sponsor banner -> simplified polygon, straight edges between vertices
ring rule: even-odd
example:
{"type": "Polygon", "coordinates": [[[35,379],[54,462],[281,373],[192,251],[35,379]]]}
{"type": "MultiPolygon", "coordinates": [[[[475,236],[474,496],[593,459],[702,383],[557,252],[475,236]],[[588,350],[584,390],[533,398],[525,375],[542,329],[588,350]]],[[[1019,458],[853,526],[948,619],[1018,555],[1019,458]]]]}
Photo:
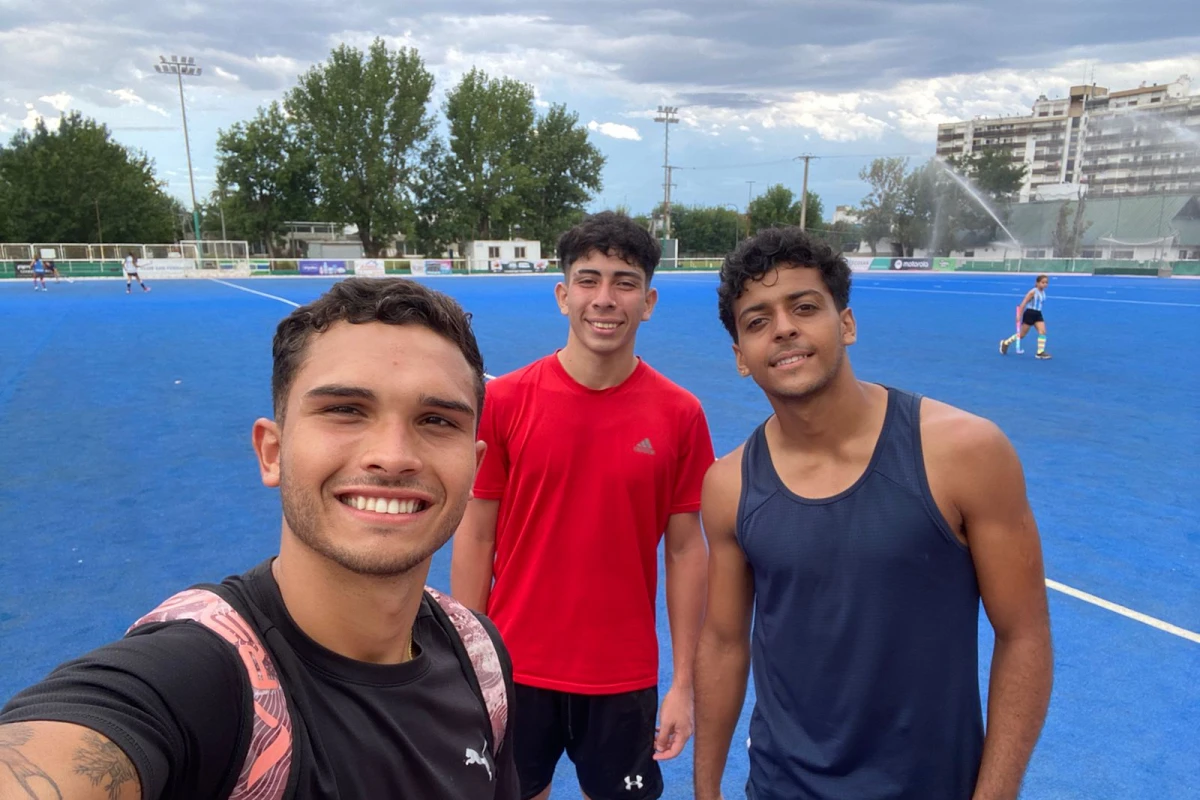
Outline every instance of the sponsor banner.
{"type": "Polygon", "coordinates": [[[139,274],[156,274],[166,276],[185,273],[196,269],[196,259],[171,257],[163,259],[139,259],[135,266],[139,274]]]}
{"type": "Polygon", "coordinates": [[[845,257],[852,271],[866,271],[870,269],[874,259],[871,257],[845,257]]]}
{"type": "Polygon", "coordinates": [[[354,274],[358,276],[380,278],[385,277],[386,273],[384,261],[379,259],[357,259],[354,263],[354,274]]]}
{"type": "Polygon", "coordinates": [[[250,263],[250,269],[255,272],[271,272],[271,265],[269,261],[261,260],[252,260],[250,263]]]}
{"type": "Polygon", "coordinates": [[[451,259],[435,259],[415,260],[410,260],[410,267],[412,275],[448,275],[453,273],[453,265],[451,259]]]}
{"type": "Polygon", "coordinates": [[[957,269],[958,259],[954,258],[943,257],[934,259],[934,264],[933,269],[936,271],[953,271],[957,269]]]}
{"type": "Polygon", "coordinates": [[[301,259],[298,264],[300,275],[344,275],[348,273],[347,262],[343,260],[309,259],[301,259]]]}
{"type": "Polygon", "coordinates": [[[933,267],[932,260],[928,258],[893,258],[889,267],[893,270],[931,270],[933,267]]]}
{"type": "MultiPolygon", "coordinates": [[[[31,261],[13,261],[16,276],[33,278],[34,270],[31,261]]],[[[51,274],[55,267],[54,261],[46,256],[45,253],[53,253],[53,250],[42,250],[41,258],[45,274],[51,274]]]]}

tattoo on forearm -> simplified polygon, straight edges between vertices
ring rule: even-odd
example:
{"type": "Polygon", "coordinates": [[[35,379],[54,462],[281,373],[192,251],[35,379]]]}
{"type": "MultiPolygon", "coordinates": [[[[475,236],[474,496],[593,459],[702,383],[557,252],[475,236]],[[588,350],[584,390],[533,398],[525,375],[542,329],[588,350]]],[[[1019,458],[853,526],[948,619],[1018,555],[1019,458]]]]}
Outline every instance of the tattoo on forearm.
{"type": "Polygon", "coordinates": [[[14,724],[0,727],[0,779],[3,779],[3,773],[8,771],[16,782],[16,788],[25,793],[16,797],[23,797],[29,800],[62,800],[62,794],[55,781],[40,768],[29,760],[19,749],[29,743],[33,737],[33,730],[28,724],[14,724]]]}
{"type": "Polygon", "coordinates": [[[84,737],[85,746],[78,749],[75,754],[75,773],[87,777],[93,785],[105,789],[110,800],[119,800],[124,786],[136,779],[135,771],[124,752],[113,743],[94,733],[87,733],[84,737]]]}

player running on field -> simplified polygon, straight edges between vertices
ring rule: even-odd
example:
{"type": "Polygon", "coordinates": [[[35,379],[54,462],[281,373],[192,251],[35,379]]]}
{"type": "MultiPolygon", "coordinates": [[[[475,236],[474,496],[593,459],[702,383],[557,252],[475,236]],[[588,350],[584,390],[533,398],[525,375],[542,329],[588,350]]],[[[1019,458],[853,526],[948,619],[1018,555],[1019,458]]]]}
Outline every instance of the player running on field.
{"type": "Polygon", "coordinates": [[[1046,327],[1043,312],[1049,278],[1043,274],[1037,276],[1034,287],[1027,292],[1018,308],[1021,319],[1021,326],[1018,332],[1000,342],[1000,352],[1003,356],[1013,343],[1025,337],[1033,327],[1038,331],[1036,359],[1050,359],[1051,355],[1045,351],[1046,339],[1046,327]]]}
{"type": "Polygon", "coordinates": [[[35,290],[48,291],[45,281],[46,268],[43,260],[39,257],[35,257],[30,266],[32,266],[34,287],[35,290]]]}
{"type": "Polygon", "coordinates": [[[139,275],[138,268],[138,260],[131,250],[129,251],[123,262],[123,270],[126,278],[127,290],[127,294],[131,292],[131,283],[133,279],[137,280],[143,291],[150,291],[149,287],[145,285],[139,275]]]}

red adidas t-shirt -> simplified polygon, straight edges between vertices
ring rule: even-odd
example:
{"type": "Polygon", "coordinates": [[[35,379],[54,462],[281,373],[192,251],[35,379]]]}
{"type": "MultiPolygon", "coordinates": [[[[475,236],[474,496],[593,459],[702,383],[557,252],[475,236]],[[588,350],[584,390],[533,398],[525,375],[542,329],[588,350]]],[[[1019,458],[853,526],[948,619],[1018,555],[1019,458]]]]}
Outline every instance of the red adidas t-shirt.
{"type": "Polygon", "coordinates": [[[699,400],[640,361],[631,376],[619,386],[595,391],[574,381],[553,354],[489,382],[479,436],[489,445],[474,488],[476,498],[499,500],[493,585],[487,609],[511,653],[516,682],[536,687],[583,694],[609,694],[648,688],[658,684],[658,646],[656,633],[657,551],[671,514],[699,511],[703,477],[715,459],[709,431],[699,400]]]}

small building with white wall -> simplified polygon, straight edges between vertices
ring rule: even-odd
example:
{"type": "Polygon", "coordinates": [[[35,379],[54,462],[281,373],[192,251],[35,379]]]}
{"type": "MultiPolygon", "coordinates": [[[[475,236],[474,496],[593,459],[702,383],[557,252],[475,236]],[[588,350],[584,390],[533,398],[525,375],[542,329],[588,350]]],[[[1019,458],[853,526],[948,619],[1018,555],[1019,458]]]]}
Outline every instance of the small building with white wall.
{"type": "Polygon", "coordinates": [[[545,265],[542,261],[540,241],[518,240],[475,240],[464,243],[462,256],[466,259],[469,272],[509,272],[544,271],[545,265]]]}

